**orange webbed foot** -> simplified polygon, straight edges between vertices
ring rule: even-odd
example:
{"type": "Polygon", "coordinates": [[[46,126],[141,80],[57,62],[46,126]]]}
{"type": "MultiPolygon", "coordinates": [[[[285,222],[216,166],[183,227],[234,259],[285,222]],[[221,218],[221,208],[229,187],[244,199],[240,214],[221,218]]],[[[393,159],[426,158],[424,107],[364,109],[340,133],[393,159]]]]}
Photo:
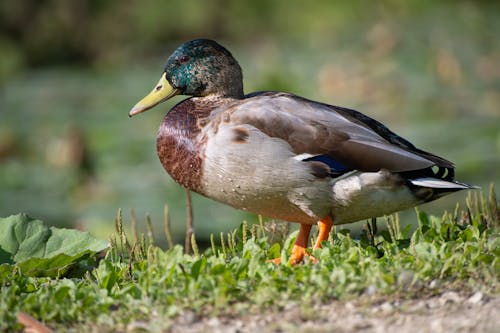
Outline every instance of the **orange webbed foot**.
{"type": "MultiPolygon", "coordinates": [[[[306,249],[310,232],[312,225],[306,224],[301,224],[300,228],[299,233],[296,240],[291,252],[290,261],[289,261],[291,265],[295,265],[301,262],[306,255],[316,260],[306,252],[306,249]]],[[[277,264],[281,264],[281,258],[276,258],[269,261],[277,264]]]]}
{"type": "Polygon", "coordinates": [[[306,257],[312,262],[315,264],[319,261],[316,258],[310,254],[306,252],[306,248],[295,245],[294,246],[290,257],[290,261],[289,261],[291,265],[295,265],[301,263],[306,257]]]}
{"type": "Polygon", "coordinates": [[[276,258],[267,260],[266,262],[272,263],[276,265],[280,265],[281,263],[281,258],[279,257],[276,258]]]}
{"type": "MultiPolygon", "coordinates": [[[[312,225],[306,224],[301,224],[298,236],[294,245],[292,249],[289,264],[294,265],[301,263],[307,256],[315,265],[319,261],[313,256],[307,253],[306,250],[309,236],[312,225]]],[[[321,248],[322,241],[327,240],[330,232],[333,225],[333,220],[331,216],[327,216],[319,221],[318,224],[319,231],[317,240],[313,248],[321,248]]],[[[276,258],[267,261],[273,263],[277,265],[281,264],[281,258],[276,258]]]]}
{"type": "MultiPolygon", "coordinates": [[[[300,246],[294,245],[294,246],[292,250],[289,262],[292,266],[296,265],[302,262],[306,257],[312,262],[315,264],[319,261],[316,258],[310,254],[306,252],[306,248],[300,246]]],[[[271,262],[277,265],[281,265],[281,259],[280,257],[273,259],[267,261],[271,262]]]]}

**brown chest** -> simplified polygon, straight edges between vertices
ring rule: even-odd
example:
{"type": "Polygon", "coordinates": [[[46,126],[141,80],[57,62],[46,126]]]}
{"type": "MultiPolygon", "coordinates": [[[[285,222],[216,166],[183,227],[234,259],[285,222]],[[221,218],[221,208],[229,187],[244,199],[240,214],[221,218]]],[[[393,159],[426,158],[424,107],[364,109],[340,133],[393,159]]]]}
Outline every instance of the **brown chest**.
{"type": "Polygon", "coordinates": [[[203,194],[201,183],[203,166],[204,146],[203,142],[200,137],[200,133],[202,129],[203,119],[206,119],[217,104],[209,104],[193,99],[188,99],[175,106],[165,117],[159,129],[157,137],[157,152],[162,165],[175,181],[184,187],[199,193],[203,194]]]}

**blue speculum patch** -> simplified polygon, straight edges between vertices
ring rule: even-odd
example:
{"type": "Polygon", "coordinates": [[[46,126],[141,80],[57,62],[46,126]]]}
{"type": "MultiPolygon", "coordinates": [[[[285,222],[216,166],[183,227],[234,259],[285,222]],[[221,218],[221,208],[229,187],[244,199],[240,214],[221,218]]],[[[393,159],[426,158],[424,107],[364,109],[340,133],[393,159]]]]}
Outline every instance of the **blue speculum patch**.
{"type": "Polygon", "coordinates": [[[305,161],[316,161],[321,162],[328,165],[330,168],[330,176],[332,177],[336,177],[352,170],[354,169],[352,169],[347,167],[339,162],[335,160],[331,157],[327,155],[318,155],[302,160],[305,161]]]}

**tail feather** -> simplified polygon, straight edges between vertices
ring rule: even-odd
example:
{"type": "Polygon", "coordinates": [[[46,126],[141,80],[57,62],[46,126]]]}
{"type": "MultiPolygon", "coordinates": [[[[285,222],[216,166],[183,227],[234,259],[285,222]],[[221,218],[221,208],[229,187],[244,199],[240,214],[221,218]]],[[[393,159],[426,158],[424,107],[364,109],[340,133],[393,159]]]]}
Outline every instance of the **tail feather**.
{"type": "Polygon", "coordinates": [[[408,179],[408,182],[413,186],[410,186],[415,196],[426,202],[432,201],[442,197],[448,194],[462,190],[473,189],[479,188],[479,187],[455,181],[456,180],[447,180],[430,177],[420,177],[422,178],[408,179]]]}
{"type": "Polygon", "coordinates": [[[478,187],[467,184],[454,181],[450,181],[436,178],[428,177],[423,177],[421,178],[411,179],[409,180],[412,184],[416,186],[432,188],[437,189],[447,189],[451,191],[457,190],[478,188],[478,187]]]}

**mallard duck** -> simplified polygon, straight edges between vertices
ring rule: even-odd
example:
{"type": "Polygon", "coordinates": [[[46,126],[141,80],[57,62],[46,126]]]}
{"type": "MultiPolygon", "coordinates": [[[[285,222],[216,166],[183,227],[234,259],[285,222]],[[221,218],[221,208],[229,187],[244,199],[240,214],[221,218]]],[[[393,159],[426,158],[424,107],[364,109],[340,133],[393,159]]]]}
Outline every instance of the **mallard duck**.
{"type": "Polygon", "coordinates": [[[305,255],[311,227],[317,223],[319,232],[314,248],[320,248],[323,241],[327,239],[333,224],[344,224],[388,214],[434,200],[447,194],[472,187],[454,180],[454,166],[450,161],[418,148],[377,121],[357,111],[314,101],[285,92],[264,91],[244,94],[241,68],[230,52],[214,40],[196,39],[181,45],[168,59],[160,79],[151,92],[131,109],[129,116],[137,115],[177,95],[191,96],[177,104],[166,114],[157,134],[157,152],[162,165],[175,181],[184,187],[207,197],[239,209],[290,222],[300,223],[300,229],[290,257],[292,265],[301,262],[305,255]]]}

